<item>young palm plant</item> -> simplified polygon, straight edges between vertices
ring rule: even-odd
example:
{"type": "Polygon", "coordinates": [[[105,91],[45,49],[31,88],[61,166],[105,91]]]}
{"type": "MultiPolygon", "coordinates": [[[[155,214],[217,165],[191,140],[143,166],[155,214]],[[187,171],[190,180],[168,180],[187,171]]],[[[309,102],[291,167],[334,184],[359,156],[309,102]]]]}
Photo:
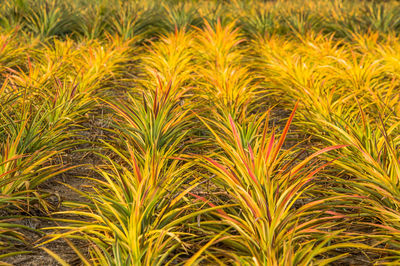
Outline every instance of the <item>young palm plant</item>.
{"type": "MultiPolygon", "coordinates": [[[[330,154],[327,158],[340,157],[334,162],[335,170],[342,173],[336,176],[336,181],[339,185],[334,188],[337,194],[358,195],[354,203],[358,208],[358,217],[367,217],[360,222],[360,226],[368,226],[376,229],[367,237],[372,239],[371,245],[381,249],[384,242],[389,256],[382,256],[379,263],[391,261],[393,264],[399,261],[399,254],[396,250],[399,245],[398,231],[400,227],[398,222],[399,200],[399,191],[398,186],[400,174],[399,147],[400,119],[389,116],[379,122],[361,110],[360,118],[353,118],[349,117],[344,120],[338,117],[330,121],[320,118],[306,124],[314,123],[315,135],[325,143],[331,145],[342,143],[348,146],[330,154]]],[[[364,231],[357,234],[365,237],[364,231]]]]}
{"type": "MultiPolygon", "coordinates": [[[[215,212],[215,216],[232,229],[223,234],[219,240],[234,251],[224,253],[237,263],[244,264],[267,265],[308,265],[314,263],[325,265],[345,255],[326,257],[328,250],[346,246],[346,244],[328,244],[339,232],[332,230],[344,216],[338,213],[332,212],[324,206],[330,199],[306,200],[305,195],[314,189],[313,179],[317,173],[329,163],[319,164],[315,160],[320,154],[343,147],[343,145],[337,145],[323,149],[301,160],[296,160],[294,148],[287,150],[283,150],[283,145],[294,116],[294,109],[280,137],[276,139],[275,129],[268,133],[268,120],[255,132],[250,141],[244,143],[242,134],[244,125],[236,124],[231,117],[227,118],[229,122],[208,119],[204,120],[223,152],[204,158],[204,165],[213,177],[215,183],[226,189],[229,203],[238,205],[215,212]],[[210,124],[215,124],[230,131],[229,137],[234,142],[226,141],[227,134],[221,134],[213,130],[210,124]]],[[[221,232],[223,227],[220,223],[206,221],[202,226],[211,231],[221,232]]],[[[221,252],[220,248],[216,251],[221,252]]]]}
{"type": "Polygon", "coordinates": [[[56,36],[63,36],[69,33],[72,33],[75,29],[75,24],[74,15],[69,9],[68,5],[60,1],[56,0],[40,0],[38,1],[30,1],[29,5],[29,9],[24,13],[25,26],[30,33],[42,40],[44,40],[49,37],[56,36]]]}
{"type": "Polygon", "coordinates": [[[198,39],[195,47],[197,54],[195,58],[198,63],[198,68],[196,72],[198,75],[198,89],[197,93],[207,106],[212,106],[217,110],[225,114],[229,114],[235,119],[245,113],[247,108],[257,93],[256,78],[251,76],[250,67],[246,64],[244,55],[248,50],[244,47],[240,47],[244,40],[235,27],[235,23],[231,23],[224,27],[219,20],[214,26],[205,21],[204,29],[198,29],[198,39]]]}
{"type": "MultiPolygon", "coordinates": [[[[53,209],[52,205],[47,202],[46,197],[50,194],[39,190],[39,185],[50,178],[69,170],[65,166],[55,161],[66,145],[65,138],[72,134],[59,134],[64,129],[62,123],[58,123],[52,128],[46,128],[45,120],[49,113],[42,110],[34,110],[30,104],[21,102],[22,97],[18,93],[15,97],[1,97],[0,116],[1,125],[0,131],[0,210],[2,214],[0,227],[1,259],[13,255],[29,253],[27,250],[15,249],[14,245],[29,247],[29,238],[22,234],[28,230],[40,233],[40,231],[18,223],[23,219],[28,217],[39,210],[47,213],[53,209]]],[[[7,89],[6,82],[0,90],[0,96],[4,96],[4,91],[10,96],[12,91],[7,89]]]]}

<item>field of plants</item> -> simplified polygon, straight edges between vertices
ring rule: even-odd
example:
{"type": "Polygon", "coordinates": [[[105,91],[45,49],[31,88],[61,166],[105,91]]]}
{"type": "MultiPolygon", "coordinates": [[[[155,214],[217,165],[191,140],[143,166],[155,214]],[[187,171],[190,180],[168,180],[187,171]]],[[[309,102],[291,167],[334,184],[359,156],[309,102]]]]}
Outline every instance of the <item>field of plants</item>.
{"type": "Polygon", "coordinates": [[[400,265],[400,3],[388,1],[314,0],[265,1],[259,0],[165,0],[0,0],[0,265],[267,265],[400,265]]]}

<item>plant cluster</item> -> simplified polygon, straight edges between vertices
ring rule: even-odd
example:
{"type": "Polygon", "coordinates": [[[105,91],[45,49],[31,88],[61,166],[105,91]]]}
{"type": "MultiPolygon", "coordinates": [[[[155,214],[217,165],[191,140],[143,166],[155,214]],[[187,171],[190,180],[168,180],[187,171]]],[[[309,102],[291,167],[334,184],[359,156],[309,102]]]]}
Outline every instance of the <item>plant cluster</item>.
{"type": "Polygon", "coordinates": [[[400,6],[397,2],[320,0],[263,1],[257,0],[207,1],[190,1],[58,0],[4,0],[0,6],[0,263],[12,263],[14,257],[42,250],[63,266],[73,262],[51,250],[51,243],[65,240],[82,265],[325,265],[334,263],[367,264],[400,264],[400,125],[400,6]],[[79,197],[61,200],[57,205],[52,198],[59,194],[51,189],[51,181],[64,177],[64,185],[79,197]],[[52,226],[30,226],[29,219],[52,221],[52,226]],[[89,188],[70,186],[68,180],[78,178],[89,188]],[[78,164],[71,159],[84,153],[78,164]],[[32,233],[41,236],[33,241],[32,233]]]}

